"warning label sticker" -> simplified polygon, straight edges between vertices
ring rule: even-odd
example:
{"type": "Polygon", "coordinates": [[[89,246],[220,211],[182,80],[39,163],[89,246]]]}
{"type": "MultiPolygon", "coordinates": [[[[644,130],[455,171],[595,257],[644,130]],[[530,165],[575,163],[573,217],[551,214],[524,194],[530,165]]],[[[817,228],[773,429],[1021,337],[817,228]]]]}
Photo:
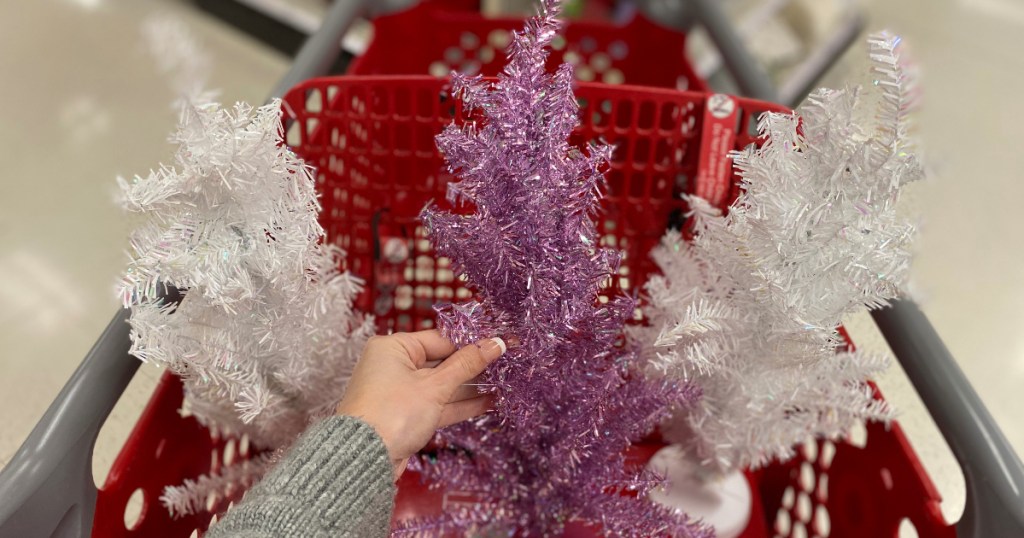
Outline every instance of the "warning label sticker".
{"type": "Polygon", "coordinates": [[[694,193],[714,206],[722,208],[727,203],[732,181],[732,163],[728,156],[735,143],[738,110],[734,99],[724,94],[715,94],[708,97],[706,104],[702,127],[699,160],[694,193]]]}

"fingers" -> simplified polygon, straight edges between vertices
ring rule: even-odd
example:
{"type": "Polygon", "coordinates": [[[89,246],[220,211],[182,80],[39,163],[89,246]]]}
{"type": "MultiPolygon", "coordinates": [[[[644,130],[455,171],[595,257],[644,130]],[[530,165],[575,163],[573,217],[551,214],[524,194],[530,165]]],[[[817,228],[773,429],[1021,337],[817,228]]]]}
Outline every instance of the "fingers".
{"type": "Polygon", "coordinates": [[[397,341],[403,346],[417,368],[421,368],[429,361],[441,360],[452,354],[456,349],[455,345],[444,337],[436,330],[428,330],[410,333],[396,333],[389,336],[397,341]]]}
{"type": "Polygon", "coordinates": [[[483,414],[492,408],[493,400],[493,396],[487,395],[450,403],[446,404],[442,410],[439,428],[445,427],[483,414]]]}
{"type": "Polygon", "coordinates": [[[479,383],[479,379],[476,378],[468,383],[458,386],[452,396],[448,399],[448,403],[475,398],[480,396],[483,394],[478,390],[485,387],[479,383]]]}
{"type": "Polygon", "coordinates": [[[487,366],[501,356],[506,350],[506,345],[502,339],[496,337],[465,346],[454,353],[433,370],[450,394],[454,393],[458,386],[468,382],[484,371],[487,366]]]}

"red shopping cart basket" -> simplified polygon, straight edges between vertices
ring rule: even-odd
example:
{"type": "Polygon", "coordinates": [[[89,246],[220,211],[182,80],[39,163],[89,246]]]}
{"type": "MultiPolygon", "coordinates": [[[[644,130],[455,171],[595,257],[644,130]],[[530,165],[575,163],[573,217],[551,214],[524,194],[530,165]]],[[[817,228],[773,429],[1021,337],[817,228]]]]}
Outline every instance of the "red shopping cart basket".
{"type": "MultiPolygon", "coordinates": [[[[367,281],[367,289],[358,299],[358,307],[377,315],[380,330],[415,330],[432,326],[432,303],[469,297],[446,260],[435,257],[416,217],[428,199],[444,203],[445,184],[452,179],[444,171],[432,138],[446,122],[462,120],[461,105],[450,97],[445,80],[426,76],[321,78],[298,85],[283,99],[288,142],[298,154],[317,167],[317,183],[323,195],[322,221],[330,239],[347,250],[349,268],[367,281]]],[[[695,193],[711,198],[724,208],[736,194],[737,186],[730,167],[720,168],[724,150],[758,143],[749,127],[759,113],[781,107],[737,98],[733,112],[726,116],[708,94],[642,87],[581,83],[577,88],[582,124],[575,134],[577,142],[601,138],[616,146],[599,224],[604,244],[624,250],[623,266],[612,285],[635,290],[655,268],[646,254],[668,226],[678,226],[684,209],[680,193],[695,193]],[[710,145],[711,132],[727,138],[710,145]],[[715,170],[726,170],[727,177],[715,177],[715,170]]],[[[909,519],[923,536],[954,536],[939,514],[939,497],[897,425],[868,424],[866,445],[811,441],[793,459],[748,474],[758,504],[744,537],[895,536],[902,519],[909,519]]],[[[93,536],[187,537],[206,528],[214,514],[227,508],[231,499],[209,499],[210,513],[172,520],[158,502],[162,488],[250,455],[243,440],[215,439],[193,419],[178,415],[182,394],[176,378],[165,377],[129,438],[98,497],[93,536]],[[124,514],[130,495],[141,490],[144,508],[138,522],[126,529],[124,514]]],[[[427,491],[411,471],[402,479],[395,518],[434,513],[451,500],[443,491],[427,491]]],[[[656,446],[645,443],[634,448],[636,458],[648,458],[656,446]]]]}
{"type": "MultiPolygon", "coordinates": [[[[454,70],[469,74],[496,75],[505,65],[504,49],[511,40],[511,32],[522,28],[522,18],[486,18],[475,12],[446,9],[444,2],[423,2],[409,9],[374,19],[374,36],[365,52],[353,60],[346,73],[352,75],[430,75],[444,77],[454,70]]],[[[565,62],[575,65],[577,79],[612,84],[629,84],[699,91],[707,91],[706,83],[696,75],[685,55],[685,34],[654,24],[639,13],[621,26],[599,21],[567,21],[562,35],[554,41],[548,63],[552,69],[565,62]]]]}

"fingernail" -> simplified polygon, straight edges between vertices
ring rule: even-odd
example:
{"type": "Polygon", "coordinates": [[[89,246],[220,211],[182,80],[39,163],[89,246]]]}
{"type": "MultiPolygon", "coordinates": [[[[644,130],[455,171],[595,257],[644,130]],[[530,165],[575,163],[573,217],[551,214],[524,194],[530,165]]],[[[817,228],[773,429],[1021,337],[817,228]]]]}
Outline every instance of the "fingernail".
{"type": "Polygon", "coordinates": [[[482,341],[478,344],[484,357],[490,360],[495,360],[507,351],[507,347],[504,341],[501,338],[495,337],[482,341]]]}

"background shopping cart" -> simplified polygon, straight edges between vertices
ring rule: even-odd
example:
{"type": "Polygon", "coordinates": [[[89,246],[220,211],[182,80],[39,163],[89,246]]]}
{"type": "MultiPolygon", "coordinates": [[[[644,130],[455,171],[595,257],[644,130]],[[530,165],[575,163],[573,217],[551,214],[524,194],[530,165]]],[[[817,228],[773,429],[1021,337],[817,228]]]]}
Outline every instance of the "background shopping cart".
{"type": "MultiPolygon", "coordinates": [[[[68,402],[76,402],[75,398],[92,398],[101,408],[107,401],[111,406],[119,392],[118,383],[127,381],[124,376],[119,377],[101,369],[103,365],[103,357],[112,358],[112,361],[124,361],[123,351],[126,341],[124,335],[127,330],[123,327],[123,323],[115,322],[108,331],[97,347],[83,365],[83,370],[76,374],[66,391],[61,395],[68,398],[59,399],[57,404],[61,404],[65,407],[55,406],[56,411],[48,414],[48,419],[57,419],[53,421],[44,420],[41,424],[41,431],[51,433],[49,440],[50,444],[38,444],[30,446],[43,446],[45,451],[47,446],[59,453],[74,457],[80,456],[81,452],[78,448],[85,445],[78,445],[74,443],[81,443],[92,444],[89,435],[89,429],[94,427],[92,434],[93,439],[102,419],[101,415],[98,420],[95,413],[88,413],[95,409],[85,409],[87,420],[76,421],[73,415],[75,411],[83,410],[73,406],[67,407],[68,402]],[[119,337],[121,342],[115,342],[119,337]],[[73,450],[66,450],[71,446],[73,450]],[[108,394],[108,390],[111,397],[107,398],[108,394]]],[[[0,498],[6,503],[10,497],[6,494],[13,491],[17,495],[16,502],[20,498],[46,495],[34,489],[28,490],[33,484],[28,481],[20,481],[16,479],[33,478],[39,475],[31,476],[27,474],[8,473],[7,470],[12,468],[16,471],[20,468],[14,465],[24,460],[15,459],[4,472],[4,481],[0,488],[5,488],[9,484],[14,484],[22,488],[16,491],[12,489],[0,489],[0,498]],[[16,480],[8,481],[13,476],[16,480]]],[[[84,490],[91,488],[91,481],[88,476],[88,459],[84,460],[86,464],[76,466],[72,460],[62,458],[33,460],[55,465],[58,479],[65,478],[72,476],[86,479],[81,481],[84,490]],[[64,464],[63,471],[59,466],[64,464]]],[[[769,509],[773,506],[779,506],[786,507],[788,503],[794,506],[792,513],[796,515],[798,519],[808,511],[800,507],[806,504],[803,499],[808,498],[813,505],[812,495],[801,496],[799,492],[812,493],[812,490],[803,489],[801,484],[796,484],[800,488],[794,487],[792,494],[786,494],[784,489],[777,501],[773,500],[766,500],[766,513],[771,514],[775,511],[769,509]]],[[[831,460],[832,464],[828,469],[833,469],[829,473],[832,477],[829,490],[832,494],[829,503],[836,502],[836,506],[857,507],[857,502],[851,501],[844,504],[837,500],[835,492],[840,491],[836,476],[841,473],[835,470],[839,467],[840,457],[849,454],[864,454],[860,452],[845,452],[845,445],[836,448],[831,460]]],[[[887,483],[897,484],[906,474],[902,470],[909,470],[910,476],[920,469],[911,461],[907,464],[897,460],[881,468],[890,470],[889,480],[884,479],[884,474],[880,472],[875,474],[882,477],[881,485],[884,489],[887,483]]],[[[961,431],[965,439],[983,439],[987,430],[973,431],[969,431],[974,425],[980,424],[975,420],[967,421],[954,421],[953,429],[960,426],[966,427],[968,431],[961,431]]],[[[997,452],[993,454],[985,454],[971,466],[982,465],[987,461],[996,462],[1010,462],[1010,469],[1014,460],[1012,453],[1008,451],[1009,457],[997,452]]],[[[811,473],[817,469],[818,458],[822,458],[826,461],[831,450],[826,445],[816,449],[808,448],[807,454],[815,453],[816,457],[810,459],[816,463],[810,465],[811,473]]],[[[951,373],[941,372],[938,378],[940,384],[936,385],[941,391],[943,387],[961,388],[955,383],[957,371],[951,373]]],[[[158,443],[148,447],[141,445],[134,445],[130,443],[122,454],[141,454],[146,449],[150,450],[155,454],[161,451],[158,443]]],[[[49,522],[56,522],[64,513],[60,504],[54,496],[48,496],[46,506],[41,507],[42,510],[55,508],[59,511],[57,517],[49,516],[49,522]]],[[[115,515],[120,517],[119,510],[123,510],[123,503],[119,506],[112,502],[103,508],[103,496],[101,496],[101,503],[97,508],[97,515],[105,509],[112,510],[115,515]]],[[[218,450],[217,454],[219,459],[224,457],[228,446],[235,446],[223,441],[211,443],[209,447],[214,447],[218,450]]],[[[871,430],[869,434],[868,449],[876,445],[876,440],[882,438],[888,438],[884,431],[878,432],[871,430]]],[[[901,441],[901,437],[893,433],[893,437],[896,441],[888,445],[907,454],[905,441],[901,441]]],[[[840,522],[833,512],[832,519],[832,535],[838,536],[846,527],[840,527],[840,522]]],[[[916,490],[912,488],[906,491],[911,494],[904,497],[909,500],[920,499],[924,497],[916,497],[912,495],[915,491],[928,493],[927,482],[923,482],[924,486],[916,490]]],[[[865,499],[872,499],[874,495],[882,490],[872,490],[868,485],[867,496],[857,497],[851,493],[846,498],[860,499],[860,503],[865,499]]],[[[923,534],[928,527],[922,525],[922,519],[916,518],[913,513],[908,512],[904,515],[911,517],[923,534]]],[[[23,515],[31,511],[33,507],[40,508],[40,497],[35,497],[36,505],[31,503],[23,505],[26,509],[19,513],[23,515]]],[[[978,407],[958,407],[962,402],[951,402],[951,409],[966,409],[973,413],[978,413],[978,407]]],[[[173,385],[167,385],[161,388],[161,392],[154,399],[154,403],[160,399],[160,395],[173,393],[173,385]]],[[[783,468],[778,469],[778,476],[786,476],[791,480],[794,469],[783,468]]],[[[922,502],[923,507],[922,511],[927,514],[931,511],[934,516],[934,502],[922,502]]],[[[112,481],[118,474],[118,470],[129,468],[120,461],[115,466],[115,471],[111,476],[112,481]]],[[[998,506],[998,496],[985,498],[987,506],[998,506]]],[[[802,470],[806,468],[800,461],[795,462],[800,469],[798,478],[802,478],[808,474],[802,470]]],[[[872,512],[863,506],[860,507],[868,512],[862,515],[861,519],[870,521],[872,512]]],[[[943,356],[941,354],[931,357],[935,364],[942,365],[943,356]]],[[[882,461],[874,457],[869,457],[865,461],[871,464],[878,465],[882,461]]],[[[972,404],[970,398],[971,394],[969,388],[963,393],[968,405],[972,404]]],[[[870,467],[856,468],[854,472],[860,472],[866,476],[865,469],[878,469],[878,467],[870,467]]],[[[146,422],[152,414],[147,410],[146,414],[139,424],[146,422]]],[[[6,523],[15,520],[5,517],[0,517],[0,521],[6,523]]],[[[902,361],[906,354],[897,348],[898,354],[902,361]]],[[[23,451],[19,456],[28,457],[32,451],[23,451]]],[[[33,468],[38,469],[45,466],[24,466],[20,469],[33,468]]],[[[987,416],[982,408],[979,415],[983,420],[987,416]]],[[[80,505],[78,509],[80,515],[87,507],[80,505]]],[[[921,333],[912,330],[907,336],[913,336],[921,333]]],[[[204,454],[210,451],[202,452],[204,448],[201,445],[197,451],[204,454]]],[[[981,518],[985,521],[996,521],[996,518],[981,518]]],[[[866,529],[882,529],[885,527],[862,527],[866,529]]],[[[986,473],[985,477],[994,477],[999,475],[986,473]]],[[[942,415],[941,401],[937,404],[941,411],[937,414],[942,415]]],[[[116,364],[111,367],[115,372],[119,369],[116,364]]],[[[854,518],[858,515],[856,510],[851,510],[854,518]]],[[[6,511],[0,511],[0,516],[7,516],[6,511]]],[[[980,422],[982,428],[986,427],[985,420],[980,422]]],[[[998,431],[996,429],[994,438],[998,441],[998,431]]],[[[336,12],[345,8],[344,7],[336,8],[336,12]]],[[[237,448],[238,452],[245,452],[241,448],[237,448]]],[[[993,536],[996,534],[980,534],[987,536],[993,536]]],[[[951,438],[951,444],[956,445],[955,441],[951,438]]],[[[765,472],[765,477],[773,474],[765,472]]],[[[6,510],[8,504],[1,505],[6,510]]],[[[296,78],[305,78],[305,74],[296,78]]],[[[156,510],[152,510],[153,515],[156,515],[156,510]]],[[[71,516],[65,521],[72,521],[71,516]]],[[[101,409],[99,415],[105,414],[101,409]]],[[[205,461],[200,461],[199,464],[205,464],[205,461]]],[[[171,411],[174,412],[173,401],[171,411]]],[[[0,527],[6,531],[8,527],[0,527]]],[[[878,484],[873,481],[868,484],[878,484]]],[[[63,492],[69,492],[66,487],[63,492]]],[[[925,393],[926,401],[929,397],[925,393]]],[[[815,483],[820,481],[814,478],[815,483]]],[[[817,512],[819,510],[815,509],[811,511],[817,512]]],[[[856,492],[856,487],[851,491],[856,492]]],[[[299,67],[299,61],[295,64],[299,67]]],[[[990,436],[992,430],[988,430],[990,436]]],[[[120,476],[126,476],[123,472],[120,476]]],[[[795,482],[789,482],[792,486],[795,482]]],[[[810,486],[816,489],[818,486],[810,486]]],[[[143,482],[139,482],[140,487],[143,482]]],[[[335,38],[334,43],[338,42],[335,38]]]]}

